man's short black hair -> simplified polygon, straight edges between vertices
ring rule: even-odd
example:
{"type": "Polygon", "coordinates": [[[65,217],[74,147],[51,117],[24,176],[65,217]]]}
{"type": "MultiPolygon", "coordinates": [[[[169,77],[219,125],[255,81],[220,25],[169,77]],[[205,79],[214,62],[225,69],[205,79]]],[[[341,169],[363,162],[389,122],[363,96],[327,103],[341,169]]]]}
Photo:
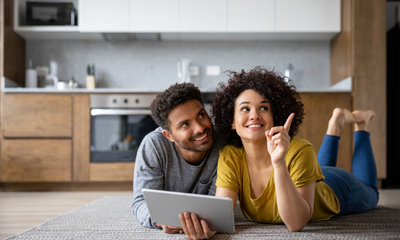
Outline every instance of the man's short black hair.
{"type": "Polygon", "coordinates": [[[181,104],[183,104],[190,100],[197,100],[204,106],[202,98],[202,94],[198,88],[191,83],[177,83],[172,85],[167,89],[156,97],[151,104],[150,107],[152,117],[157,124],[164,129],[170,131],[170,127],[169,114],[174,108],[181,104]]]}

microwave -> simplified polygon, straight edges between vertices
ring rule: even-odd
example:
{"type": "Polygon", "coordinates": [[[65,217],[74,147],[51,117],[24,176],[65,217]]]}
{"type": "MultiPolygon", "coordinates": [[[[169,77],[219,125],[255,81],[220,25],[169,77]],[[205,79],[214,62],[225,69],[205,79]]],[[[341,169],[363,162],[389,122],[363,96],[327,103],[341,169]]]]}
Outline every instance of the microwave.
{"type": "Polygon", "coordinates": [[[73,25],[71,26],[77,25],[77,12],[72,2],[40,2],[26,1],[26,24],[29,25],[73,25]]]}

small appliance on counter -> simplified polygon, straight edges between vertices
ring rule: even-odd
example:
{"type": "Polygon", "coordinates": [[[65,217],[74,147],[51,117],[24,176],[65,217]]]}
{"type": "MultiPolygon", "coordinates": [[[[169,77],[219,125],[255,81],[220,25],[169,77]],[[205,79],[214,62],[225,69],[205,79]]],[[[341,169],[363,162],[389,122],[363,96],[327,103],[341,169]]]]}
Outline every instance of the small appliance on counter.
{"type": "Polygon", "coordinates": [[[38,84],[37,73],[36,69],[33,69],[32,66],[32,60],[29,60],[29,67],[26,72],[25,87],[28,88],[36,88],[38,84]]]}
{"type": "Polygon", "coordinates": [[[62,81],[58,81],[57,85],[57,89],[60,90],[68,90],[72,89],[79,88],[79,85],[77,81],[76,82],[73,76],[68,82],[62,81]]]}
{"type": "Polygon", "coordinates": [[[45,81],[45,88],[58,88],[58,66],[56,62],[54,61],[50,61],[50,73],[46,76],[45,81]]]}
{"type": "Polygon", "coordinates": [[[71,87],[72,89],[75,88],[79,88],[79,83],[73,78],[75,77],[71,77],[71,78],[68,83],[70,89],[71,87]]]}
{"type": "Polygon", "coordinates": [[[26,24],[31,26],[36,25],[68,25],[73,26],[77,25],[77,12],[72,2],[48,2],[30,1],[26,1],[26,24]]]}

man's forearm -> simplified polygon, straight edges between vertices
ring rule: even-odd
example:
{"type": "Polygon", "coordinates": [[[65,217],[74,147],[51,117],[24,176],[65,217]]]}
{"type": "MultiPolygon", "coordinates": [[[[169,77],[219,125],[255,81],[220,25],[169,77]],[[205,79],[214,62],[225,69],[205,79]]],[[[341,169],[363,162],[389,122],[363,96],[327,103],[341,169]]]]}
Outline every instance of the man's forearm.
{"type": "Polygon", "coordinates": [[[140,199],[135,199],[132,205],[132,208],[133,214],[136,219],[143,227],[154,228],[160,228],[156,226],[155,226],[152,221],[144,198],[140,199]]]}

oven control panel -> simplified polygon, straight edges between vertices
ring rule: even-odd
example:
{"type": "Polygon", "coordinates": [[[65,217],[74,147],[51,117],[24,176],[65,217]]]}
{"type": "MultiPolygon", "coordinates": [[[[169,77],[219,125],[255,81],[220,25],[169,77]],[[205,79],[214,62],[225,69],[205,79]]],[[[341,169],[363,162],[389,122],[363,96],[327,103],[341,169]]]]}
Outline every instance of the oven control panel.
{"type": "Polygon", "coordinates": [[[139,94],[105,94],[107,95],[102,94],[90,95],[90,107],[93,108],[148,108],[157,95],[157,93],[141,93],[139,94]]]}

